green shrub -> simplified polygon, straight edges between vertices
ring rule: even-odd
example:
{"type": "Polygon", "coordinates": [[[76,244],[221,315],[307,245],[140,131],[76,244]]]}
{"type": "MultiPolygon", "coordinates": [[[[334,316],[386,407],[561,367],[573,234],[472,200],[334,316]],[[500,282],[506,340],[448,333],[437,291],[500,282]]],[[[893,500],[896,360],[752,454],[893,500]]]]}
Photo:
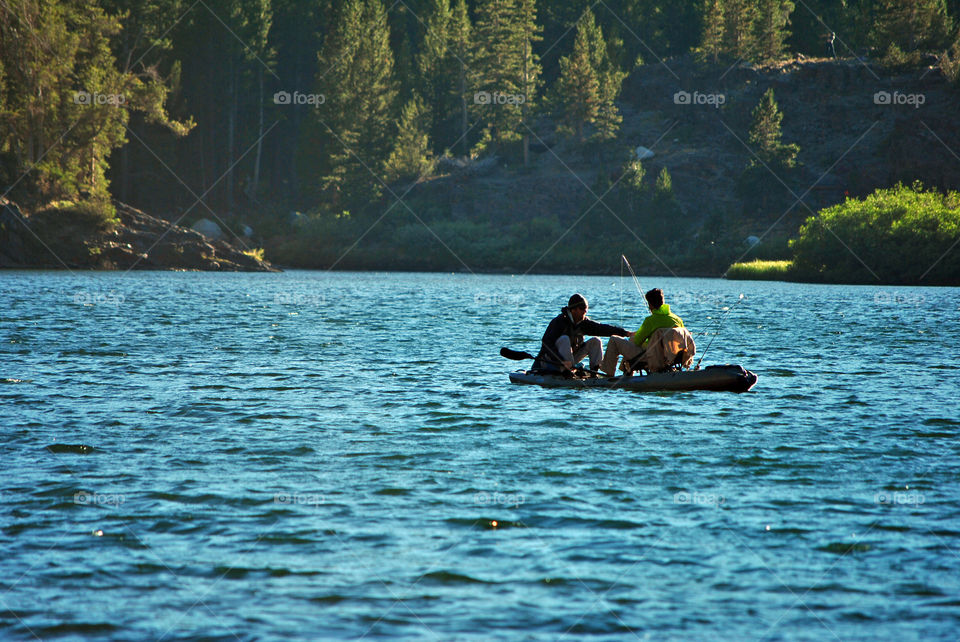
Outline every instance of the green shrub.
{"type": "Polygon", "coordinates": [[[905,52],[899,47],[895,43],[891,43],[880,60],[880,64],[886,69],[895,72],[904,71],[916,68],[920,65],[923,57],[922,52],[918,51],[905,52]]]}
{"type": "Polygon", "coordinates": [[[51,202],[48,206],[34,214],[32,218],[42,224],[78,228],[90,232],[108,231],[120,223],[116,215],[116,209],[109,201],[103,200],[80,201],[82,202],[62,201],[51,202]]]}
{"type": "Polygon", "coordinates": [[[947,80],[956,87],[960,87],[960,39],[958,39],[949,50],[943,52],[939,58],[941,71],[947,80]]]}
{"type": "Polygon", "coordinates": [[[845,202],[826,209],[807,219],[800,229],[799,236],[790,243],[796,275],[807,280],[872,283],[879,281],[889,283],[960,284],[960,249],[954,246],[960,234],[960,194],[952,191],[946,194],[924,190],[921,184],[916,183],[911,187],[899,185],[891,189],[882,189],[861,200],[848,198],[845,202]]]}

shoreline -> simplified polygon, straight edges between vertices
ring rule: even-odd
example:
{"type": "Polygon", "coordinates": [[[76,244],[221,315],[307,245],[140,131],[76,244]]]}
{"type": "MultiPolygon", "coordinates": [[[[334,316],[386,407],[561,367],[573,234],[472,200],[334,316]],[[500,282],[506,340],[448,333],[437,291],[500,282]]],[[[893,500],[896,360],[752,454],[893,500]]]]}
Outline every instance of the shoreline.
{"type": "MultiPolygon", "coordinates": [[[[0,266],[0,274],[19,271],[40,272],[81,272],[85,273],[146,272],[235,273],[280,272],[330,272],[348,274],[441,274],[471,276],[521,276],[592,277],[620,277],[619,272],[608,271],[580,272],[536,271],[521,274],[511,270],[480,269],[471,271],[432,269],[382,269],[378,268],[362,269],[358,268],[344,269],[313,268],[276,264],[271,264],[272,270],[224,270],[176,267],[136,267],[131,270],[116,268],[37,266],[0,266]]],[[[715,274],[693,273],[664,274],[640,272],[637,277],[644,279],[710,279],[726,281],[732,283],[784,283],[800,285],[849,286],[858,287],[904,287],[927,288],[960,288],[960,284],[950,284],[895,282],[839,282],[819,280],[779,279],[733,279],[715,274]]]]}

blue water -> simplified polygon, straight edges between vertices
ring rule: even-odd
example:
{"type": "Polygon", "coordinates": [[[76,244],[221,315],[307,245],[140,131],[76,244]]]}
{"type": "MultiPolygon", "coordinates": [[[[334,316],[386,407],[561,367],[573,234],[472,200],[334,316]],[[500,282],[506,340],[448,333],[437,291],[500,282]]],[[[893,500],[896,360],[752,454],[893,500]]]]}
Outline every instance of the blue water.
{"type": "MultiPolygon", "coordinates": [[[[545,325],[573,290],[587,295],[594,319],[633,327],[642,319],[633,283],[612,277],[498,276],[297,272],[274,274],[4,272],[0,274],[0,427],[3,437],[0,515],[0,639],[241,639],[321,638],[683,640],[956,640],[960,634],[960,356],[960,289],[825,286],[640,277],[644,288],[658,286],[695,333],[709,331],[742,291],[747,297],[728,314],[703,363],[741,363],[761,376],[750,394],[551,390],[508,384],[507,372],[521,365],[498,357],[501,345],[534,351],[545,325]]],[[[698,337],[701,353],[714,334],[698,337]]]]}

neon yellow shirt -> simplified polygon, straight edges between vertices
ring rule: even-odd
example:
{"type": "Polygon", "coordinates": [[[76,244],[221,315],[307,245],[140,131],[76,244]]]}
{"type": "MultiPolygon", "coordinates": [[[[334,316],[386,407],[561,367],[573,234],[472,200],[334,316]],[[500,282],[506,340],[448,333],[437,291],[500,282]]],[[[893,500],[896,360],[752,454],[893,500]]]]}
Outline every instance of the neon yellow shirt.
{"type": "Polygon", "coordinates": [[[644,347],[655,330],[661,328],[684,327],[684,324],[681,318],[671,313],[670,308],[668,304],[663,304],[660,308],[652,312],[652,314],[645,319],[638,331],[634,335],[632,340],[637,346],[644,347]]]}

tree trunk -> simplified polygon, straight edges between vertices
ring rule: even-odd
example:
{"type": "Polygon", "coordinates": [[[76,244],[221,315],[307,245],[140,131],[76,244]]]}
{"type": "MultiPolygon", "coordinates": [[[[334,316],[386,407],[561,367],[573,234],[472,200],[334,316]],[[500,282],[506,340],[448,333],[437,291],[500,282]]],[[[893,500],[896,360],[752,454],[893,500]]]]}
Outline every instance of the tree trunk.
{"type": "Polygon", "coordinates": [[[227,142],[226,177],[225,185],[226,193],[226,204],[228,212],[232,213],[234,204],[233,200],[234,192],[234,175],[232,165],[235,154],[235,126],[237,106],[236,77],[236,68],[234,60],[231,58],[229,73],[229,97],[227,142]]]}
{"type": "Polygon", "coordinates": [[[263,105],[263,79],[262,64],[258,68],[259,96],[259,119],[258,138],[252,182],[250,190],[250,196],[255,200],[258,187],[260,168],[262,145],[264,120],[263,105]]]}
{"type": "Polygon", "coordinates": [[[129,141],[120,148],[120,200],[125,203],[128,203],[129,193],[129,141]]]}
{"type": "Polygon", "coordinates": [[[523,83],[524,99],[521,108],[521,118],[524,126],[523,145],[524,168],[529,166],[529,131],[527,127],[527,104],[530,92],[528,63],[530,54],[530,45],[529,40],[524,40],[523,83]]]}
{"type": "Polygon", "coordinates": [[[461,61],[460,70],[460,94],[462,111],[461,134],[461,142],[463,150],[463,155],[467,157],[468,151],[468,143],[467,139],[468,123],[468,112],[466,90],[466,73],[465,66],[461,61]]]}

